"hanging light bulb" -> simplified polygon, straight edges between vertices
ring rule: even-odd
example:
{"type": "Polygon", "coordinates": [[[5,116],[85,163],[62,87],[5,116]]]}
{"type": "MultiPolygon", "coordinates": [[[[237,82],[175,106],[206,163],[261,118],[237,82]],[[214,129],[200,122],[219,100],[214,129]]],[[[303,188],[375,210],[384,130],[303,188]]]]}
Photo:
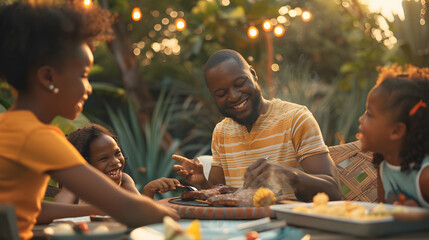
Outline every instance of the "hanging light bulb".
{"type": "Polygon", "coordinates": [[[312,16],[311,12],[307,11],[304,11],[301,16],[303,21],[305,22],[309,22],[311,20],[312,16]]]}
{"type": "Polygon", "coordinates": [[[92,3],[92,1],[90,0],[83,0],[83,2],[84,6],[89,7],[92,3]]]}
{"type": "Polygon", "coordinates": [[[258,37],[259,33],[258,29],[254,26],[250,26],[248,29],[248,36],[249,38],[254,39],[258,37]]]}
{"type": "Polygon", "coordinates": [[[186,27],[186,21],[182,18],[177,18],[175,22],[176,29],[179,31],[181,31],[185,29],[186,27]]]}
{"type": "Polygon", "coordinates": [[[265,20],[262,24],[262,26],[264,30],[264,31],[268,32],[272,30],[273,27],[270,20],[265,20]]]}
{"type": "Polygon", "coordinates": [[[134,7],[132,11],[132,18],[134,21],[138,21],[141,20],[142,16],[142,13],[139,7],[134,7]]]}
{"type": "Polygon", "coordinates": [[[277,25],[275,26],[273,31],[275,36],[280,37],[283,35],[284,35],[285,31],[284,27],[281,25],[277,25]]]}

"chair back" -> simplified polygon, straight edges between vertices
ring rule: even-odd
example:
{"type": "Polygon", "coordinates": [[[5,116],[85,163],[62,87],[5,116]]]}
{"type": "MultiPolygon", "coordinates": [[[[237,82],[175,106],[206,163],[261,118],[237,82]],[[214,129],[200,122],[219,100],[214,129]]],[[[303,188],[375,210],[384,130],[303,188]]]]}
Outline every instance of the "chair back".
{"type": "Polygon", "coordinates": [[[360,141],[355,141],[347,144],[332,146],[329,147],[330,155],[336,165],[339,172],[339,176],[341,183],[342,192],[345,200],[358,201],[373,202],[377,202],[377,174],[372,162],[372,153],[368,152],[364,152],[360,150],[361,145],[360,141]]]}
{"type": "Polygon", "coordinates": [[[213,160],[213,157],[210,155],[200,155],[202,156],[198,156],[198,158],[201,162],[203,165],[204,174],[207,180],[209,177],[209,176],[211,168],[211,164],[213,160]]]}
{"type": "Polygon", "coordinates": [[[0,203],[0,240],[19,240],[19,236],[18,232],[17,221],[13,205],[12,204],[0,203]]]}

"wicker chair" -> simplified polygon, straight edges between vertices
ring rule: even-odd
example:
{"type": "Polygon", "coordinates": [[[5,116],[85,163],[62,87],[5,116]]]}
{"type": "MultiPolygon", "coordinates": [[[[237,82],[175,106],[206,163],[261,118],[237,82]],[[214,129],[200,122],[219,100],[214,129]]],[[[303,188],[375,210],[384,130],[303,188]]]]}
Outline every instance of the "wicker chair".
{"type": "Polygon", "coordinates": [[[45,196],[44,200],[48,200],[49,201],[53,200],[54,197],[59,193],[61,189],[59,187],[51,185],[47,185],[47,190],[46,188],[45,196]]]}
{"type": "Polygon", "coordinates": [[[329,147],[330,155],[339,170],[339,175],[341,183],[342,192],[344,196],[345,200],[372,202],[377,202],[377,176],[376,171],[372,164],[372,153],[368,152],[362,152],[360,149],[360,140],[346,144],[333,146],[329,147]]]}

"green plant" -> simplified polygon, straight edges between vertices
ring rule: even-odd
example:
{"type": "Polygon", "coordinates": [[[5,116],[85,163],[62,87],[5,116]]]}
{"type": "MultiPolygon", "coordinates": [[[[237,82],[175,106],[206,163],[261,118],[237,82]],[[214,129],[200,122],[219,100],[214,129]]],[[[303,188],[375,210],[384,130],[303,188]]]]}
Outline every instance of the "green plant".
{"type": "Polygon", "coordinates": [[[372,85],[372,81],[365,81],[365,86],[360,86],[357,81],[352,81],[352,87],[346,90],[342,88],[339,78],[329,85],[320,81],[317,76],[310,70],[308,65],[302,62],[294,66],[283,68],[279,74],[282,76],[281,88],[278,88],[277,97],[295,103],[307,106],[310,111],[312,112],[320,127],[325,141],[327,145],[334,145],[338,144],[343,140],[351,141],[355,140],[355,135],[358,131],[358,118],[364,112],[367,93],[372,85]]]}
{"type": "Polygon", "coordinates": [[[171,158],[172,154],[180,147],[180,140],[174,139],[168,147],[166,151],[161,150],[164,143],[163,137],[166,132],[171,120],[173,109],[171,103],[174,97],[170,94],[166,94],[166,90],[162,89],[151,119],[147,121],[143,126],[139,126],[137,116],[133,105],[129,100],[128,105],[128,118],[126,118],[124,112],[119,109],[114,112],[110,107],[106,105],[107,110],[114,129],[119,138],[119,142],[122,150],[128,158],[128,162],[133,177],[136,183],[137,188],[142,191],[145,185],[150,181],[158,178],[171,176],[174,162],[171,158]]]}

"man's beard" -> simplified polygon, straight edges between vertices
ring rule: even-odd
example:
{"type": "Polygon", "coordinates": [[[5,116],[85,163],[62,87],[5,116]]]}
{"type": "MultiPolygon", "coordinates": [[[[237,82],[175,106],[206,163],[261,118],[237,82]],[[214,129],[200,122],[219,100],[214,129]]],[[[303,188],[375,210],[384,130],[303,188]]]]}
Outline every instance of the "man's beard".
{"type": "Polygon", "coordinates": [[[261,98],[262,98],[261,94],[256,88],[252,99],[252,110],[250,114],[246,117],[243,119],[239,119],[237,118],[233,115],[228,113],[223,110],[218,106],[217,106],[221,114],[225,117],[231,118],[232,119],[236,122],[241,125],[248,126],[252,126],[256,121],[260,115],[260,112],[259,107],[261,103],[261,98]]]}

